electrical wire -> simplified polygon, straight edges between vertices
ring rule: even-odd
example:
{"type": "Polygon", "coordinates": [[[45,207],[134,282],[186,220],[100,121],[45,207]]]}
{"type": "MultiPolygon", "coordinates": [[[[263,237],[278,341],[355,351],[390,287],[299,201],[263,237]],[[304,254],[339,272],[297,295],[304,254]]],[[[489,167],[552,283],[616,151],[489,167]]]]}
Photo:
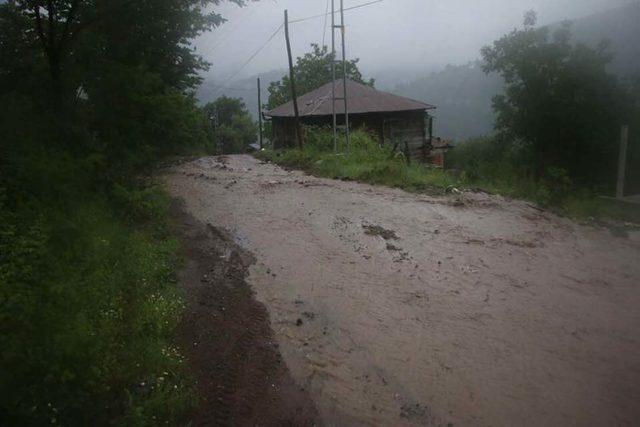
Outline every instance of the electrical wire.
{"type": "MultiPolygon", "coordinates": [[[[357,9],[379,3],[383,2],[385,0],[376,0],[374,1],[373,1],[354,6],[348,8],[344,8],[344,12],[357,9]]],[[[302,22],[317,18],[324,17],[330,14],[331,13],[326,13],[324,14],[316,15],[290,21],[291,24],[296,23],[302,22]]]]}
{"type": "Polygon", "coordinates": [[[239,91],[253,92],[256,90],[253,88],[242,88],[225,86],[215,85],[211,85],[209,86],[215,89],[224,89],[228,90],[239,91]]]}
{"type": "Polygon", "coordinates": [[[326,2],[326,6],[324,19],[323,32],[322,44],[321,47],[325,47],[326,33],[328,21],[328,17],[329,13],[328,12],[330,1],[331,0],[327,0],[326,2]]]}
{"type": "Polygon", "coordinates": [[[210,47],[206,51],[202,56],[205,57],[209,56],[228,40],[231,35],[239,28],[240,28],[242,23],[248,19],[256,12],[257,8],[252,8],[242,9],[247,12],[241,14],[239,17],[231,22],[231,27],[225,32],[219,33],[216,42],[210,47]]]}
{"type": "MultiPolygon", "coordinates": [[[[236,72],[235,72],[219,86],[215,86],[221,89],[232,89],[225,86],[231,81],[265,48],[276,36],[283,28],[285,24],[281,24],[271,35],[264,44],[259,47],[239,68],[236,72]]],[[[348,11],[357,9],[379,3],[383,2],[385,0],[376,0],[350,7],[343,10],[348,11]]],[[[329,12],[322,14],[290,21],[288,23],[298,23],[321,17],[327,17],[330,13],[329,12]]],[[[326,30],[323,36],[323,42],[326,35],[326,30]]],[[[328,1],[327,3],[327,11],[328,9],[328,1]]],[[[216,93],[220,93],[219,89],[216,93]]]]}
{"type": "MultiPolygon", "coordinates": [[[[280,24],[280,25],[267,40],[267,41],[254,52],[241,66],[241,67],[222,83],[219,87],[224,87],[244,69],[263,49],[269,44],[282,29],[284,26],[284,24],[280,24]]],[[[217,93],[220,91],[216,92],[217,93]]]]}

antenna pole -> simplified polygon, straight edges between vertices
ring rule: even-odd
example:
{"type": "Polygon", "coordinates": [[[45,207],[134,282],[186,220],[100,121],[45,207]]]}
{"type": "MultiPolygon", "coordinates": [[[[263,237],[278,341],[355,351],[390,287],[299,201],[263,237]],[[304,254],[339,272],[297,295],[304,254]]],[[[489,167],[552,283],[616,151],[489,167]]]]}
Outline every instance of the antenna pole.
{"type": "Polygon", "coordinates": [[[349,112],[348,114],[347,87],[347,74],[346,51],[345,34],[344,5],[344,0],[340,0],[341,27],[342,43],[342,55],[343,77],[343,95],[344,107],[345,125],[346,145],[346,149],[348,153],[350,146],[349,112]]]}
{"type": "Polygon", "coordinates": [[[261,151],[263,148],[263,134],[262,115],[261,94],[261,82],[260,78],[257,79],[258,101],[258,116],[259,126],[259,145],[261,151]]]}
{"type": "Polygon", "coordinates": [[[336,58],[335,35],[335,0],[331,0],[331,21],[332,43],[331,63],[332,77],[332,121],[334,152],[338,153],[337,152],[337,120],[335,103],[336,99],[336,58]]]}

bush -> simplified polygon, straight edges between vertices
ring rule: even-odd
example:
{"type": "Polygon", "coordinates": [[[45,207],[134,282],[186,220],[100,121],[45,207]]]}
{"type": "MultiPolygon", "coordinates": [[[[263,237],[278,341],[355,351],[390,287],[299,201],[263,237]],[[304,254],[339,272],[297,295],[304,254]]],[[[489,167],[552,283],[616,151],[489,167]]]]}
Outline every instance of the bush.
{"type": "MultiPolygon", "coordinates": [[[[175,285],[176,252],[177,242],[156,227],[134,228],[123,224],[106,199],[94,197],[79,201],[62,210],[36,204],[12,214],[6,207],[6,196],[0,202],[0,364],[3,368],[0,374],[0,419],[3,425],[40,424],[44,422],[67,424],[148,423],[175,420],[189,404],[190,396],[185,382],[181,356],[172,343],[174,329],[183,305],[175,285]]],[[[156,196],[131,200],[130,214],[135,218],[140,212],[165,213],[166,200],[156,196]]]]}
{"type": "MultiPolygon", "coordinates": [[[[337,179],[353,180],[401,188],[406,190],[434,194],[445,194],[451,187],[468,188],[477,188],[511,197],[527,199],[575,218],[604,217],[627,221],[640,221],[639,209],[602,200],[592,190],[576,188],[565,169],[549,167],[539,182],[533,178],[534,174],[529,166],[531,153],[525,144],[507,144],[499,138],[491,137],[478,138],[457,145],[446,156],[446,167],[450,170],[433,169],[421,164],[407,164],[402,153],[393,153],[391,146],[381,146],[365,131],[352,132],[352,142],[349,152],[334,153],[331,130],[320,128],[309,128],[307,132],[306,145],[303,150],[263,151],[256,156],[289,167],[302,169],[315,175],[337,179]],[[460,173],[451,173],[454,168],[460,173]]],[[[341,150],[345,145],[342,138],[338,145],[341,150]]]]}
{"type": "Polygon", "coordinates": [[[267,151],[257,154],[261,158],[273,161],[284,166],[302,169],[317,175],[337,179],[353,180],[402,188],[411,191],[427,191],[433,193],[442,193],[444,189],[457,183],[456,179],[438,169],[431,169],[419,164],[408,165],[402,153],[394,153],[389,145],[382,146],[365,130],[356,130],[351,133],[351,142],[348,152],[341,152],[346,144],[342,136],[338,143],[339,153],[333,153],[333,138],[330,130],[321,128],[307,128],[306,144],[303,150],[293,149],[275,152],[267,151]]]}

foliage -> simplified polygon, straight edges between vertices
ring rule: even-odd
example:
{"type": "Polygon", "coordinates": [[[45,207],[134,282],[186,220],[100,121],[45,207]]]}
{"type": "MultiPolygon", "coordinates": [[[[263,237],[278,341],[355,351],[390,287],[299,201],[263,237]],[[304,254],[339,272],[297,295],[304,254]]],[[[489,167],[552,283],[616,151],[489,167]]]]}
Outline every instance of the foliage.
{"type": "MultiPolygon", "coordinates": [[[[332,81],[332,71],[331,64],[335,58],[331,52],[329,52],[327,46],[320,46],[316,44],[311,44],[312,52],[307,53],[302,57],[298,57],[294,69],[294,73],[296,86],[296,90],[299,96],[321,87],[323,85],[332,81]]],[[[285,74],[280,81],[274,82],[268,87],[269,92],[268,109],[272,109],[291,100],[291,89],[289,76],[285,74]]],[[[355,59],[346,61],[346,74],[349,79],[372,86],[375,84],[373,79],[365,81],[357,66],[359,60],[355,59]]],[[[336,67],[336,73],[338,78],[342,78],[343,74],[341,67],[336,67]]]]}
{"type": "Polygon", "coordinates": [[[212,138],[216,145],[221,144],[223,154],[245,153],[250,144],[256,142],[257,126],[254,122],[244,103],[241,99],[222,96],[216,100],[205,105],[203,109],[206,116],[212,123],[215,117],[218,124],[218,128],[213,130],[212,138]]]}
{"type": "MultiPolygon", "coordinates": [[[[437,106],[437,118],[434,125],[436,135],[457,141],[478,137],[492,133],[495,117],[492,107],[492,97],[503,92],[504,81],[497,73],[485,74],[482,70],[482,61],[474,61],[464,65],[448,65],[441,70],[426,73],[411,81],[397,83],[394,89],[395,93],[429,103],[437,106]]],[[[610,50],[616,54],[611,63],[607,65],[607,70],[623,78],[640,69],[640,57],[637,53],[636,44],[628,41],[640,39],[640,3],[634,2],[623,6],[585,17],[572,20],[571,28],[573,36],[572,40],[595,47],[599,41],[605,38],[611,42],[610,50]]],[[[563,27],[561,22],[547,27],[550,35],[563,27]]],[[[386,78],[395,81],[397,77],[393,75],[386,78]]]]}
{"type": "Polygon", "coordinates": [[[547,28],[535,29],[536,15],[532,12],[526,15],[524,28],[513,31],[482,50],[485,72],[499,72],[505,81],[505,94],[494,97],[494,106],[497,116],[496,129],[506,138],[530,145],[533,156],[532,161],[534,177],[540,180],[550,168],[564,169],[577,184],[586,186],[611,185],[614,174],[617,149],[617,136],[624,105],[620,101],[623,97],[615,77],[607,73],[606,66],[612,59],[605,42],[595,49],[581,44],[572,44],[569,24],[555,31],[551,37],[547,28]]]}
{"type": "Polygon", "coordinates": [[[458,145],[445,156],[448,170],[434,169],[415,163],[408,164],[401,153],[393,153],[391,146],[381,146],[365,131],[353,131],[351,148],[347,151],[342,139],[339,144],[338,154],[333,152],[332,134],[328,129],[307,128],[307,143],[303,149],[291,149],[280,151],[263,151],[256,154],[259,158],[285,166],[304,170],[314,175],[336,179],[352,180],[400,188],[409,191],[440,195],[447,193],[452,189],[477,189],[532,201],[552,209],[558,213],[580,219],[594,218],[601,219],[606,218],[640,223],[640,208],[604,200],[589,190],[576,191],[565,170],[550,168],[541,180],[536,181],[521,172],[521,165],[526,164],[530,155],[526,144],[514,145],[493,137],[471,140],[458,145]]]}
{"type": "MultiPolygon", "coordinates": [[[[3,425],[39,424],[45,420],[51,423],[105,425],[118,419],[150,422],[153,416],[159,422],[176,420],[190,404],[181,356],[173,343],[173,331],[182,309],[182,301],[175,288],[176,242],[164,232],[159,232],[157,222],[143,228],[126,226],[104,198],[98,197],[72,203],[65,211],[37,204],[11,213],[3,205],[0,230],[0,364],[3,368],[0,377],[0,419],[3,425]],[[157,399],[165,401],[161,406],[153,402],[157,399]]],[[[148,196],[139,196],[132,190],[133,211],[166,211],[148,196]]],[[[154,197],[159,200],[165,199],[156,193],[154,197]]]]}
{"type": "Polygon", "coordinates": [[[640,223],[640,208],[600,197],[593,190],[577,187],[563,168],[548,168],[540,179],[535,180],[527,170],[530,166],[530,147],[524,144],[511,144],[501,140],[499,136],[470,139],[457,145],[445,157],[446,166],[449,172],[459,177],[458,185],[465,187],[478,188],[503,195],[532,201],[541,206],[549,208],[560,214],[579,219],[610,219],[640,223]]]}
{"type": "Polygon", "coordinates": [[[184,305],[176,286],[177,242],[169,233],[167,222],[169,199],[144,176],[152,172],[158,161],[172,155],[209,149],[207,116],[196,105],[192,92],[207,64],[191,50],[190,39],[222,22],[222,18],[209,8],[219,0],[98,1],[80,0],[24,1],[14,0],[0,3],[0,216],[0,425],[39,425],[53,423],[67,425],[137,425],[180,424],[192,402],[189,377],[174,342],[174,331],[184,305]]]}
{"type": "Polygon", "coordinates": [[[381,146],[368,132],[360,130],[352,132],[349,150],[344,146],[345,142],[341,138],[338,155],[333,152],[332,134],[328,129],[311,128],[307,130],[307,143],[302,150],[296,149],[281,151],[263,151],[257,156],[285,166],[302,169],[316,175],[336,179],[353,180],[401,188],[410,191],[418,191],[436,194],[443,194],[446,188],[455,184],[456,180],[441,170],[427,168],[422,165],[413,163],[409,165],[401,153],[394,153],[389,145],[381,146]]]}

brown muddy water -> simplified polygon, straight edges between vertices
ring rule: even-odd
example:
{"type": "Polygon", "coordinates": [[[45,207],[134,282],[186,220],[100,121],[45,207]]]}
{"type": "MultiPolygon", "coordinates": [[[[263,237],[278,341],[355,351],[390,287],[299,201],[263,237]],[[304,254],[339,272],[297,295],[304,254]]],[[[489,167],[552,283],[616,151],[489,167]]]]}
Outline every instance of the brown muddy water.
{"type": "Polygon", "coordinates": [[[172,195],[183,200],[187,214],[226,233],[254,258],[246,280],[266,307],[273,334],[293,380],[311,398],[322,423],[330,425],[632,425],[640,420],[640,242],[634,238],[614,237],[608,230],[583,226],[517,201],[480,193],[468,193],[452,198],[410,194],[400,190],[317,178],[261,162],[249,156],[206,157],[171,168],[163,177],[172,195]]]}

